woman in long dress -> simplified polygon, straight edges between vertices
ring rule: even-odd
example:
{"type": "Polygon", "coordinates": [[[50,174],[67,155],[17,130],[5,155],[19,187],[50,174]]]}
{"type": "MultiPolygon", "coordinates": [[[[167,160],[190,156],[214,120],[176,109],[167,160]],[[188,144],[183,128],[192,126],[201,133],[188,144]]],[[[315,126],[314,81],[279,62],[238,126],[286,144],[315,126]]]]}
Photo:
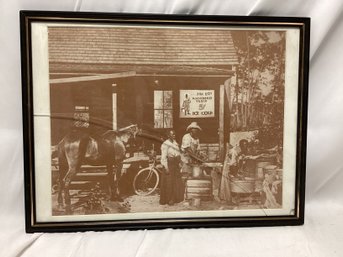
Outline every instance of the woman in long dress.
{"type": "Polygon", "coordinates": [[[172,205],[175,203],[183,202],[184,198],[184,187],[182,181],[180,169],[180,163],[181,159],[179,146],[175,139],[175,131],[170,130],[168,134],[168,139],[162,144],[161,149],[161,163],[164,167],[164,171],[162,172],[160,190],[160,204],[163,205],[167,204],[172,205]]]}

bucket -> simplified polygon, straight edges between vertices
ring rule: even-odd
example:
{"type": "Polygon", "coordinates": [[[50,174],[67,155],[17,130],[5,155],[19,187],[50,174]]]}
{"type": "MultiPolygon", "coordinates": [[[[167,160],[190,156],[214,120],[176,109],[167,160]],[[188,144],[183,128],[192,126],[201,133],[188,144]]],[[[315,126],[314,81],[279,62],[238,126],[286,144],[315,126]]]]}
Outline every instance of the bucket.
{"type": "Polygon", "coordinates": [[[194,165],[196,166],[193,166],[192,171],[192,177],[194,178],[198,178],[202,177],[203,173],[202,167],[198,165],[194,165]]]}
{"type": "Polygon", "coordinates": [[[192,204],[191,202],[192,206],[197,207],[199,207],[201,202],[201,199],[199,198],[193,198],[192,200],[192,204]]]}
{"type": "Polygon", "coordinates": [[[264,168],[267,166],[271,165],[273,163],[265,161],[260,161],[262,162],[257,162],[256,165],[256,178],[259,180],[263,180],[264,176],[264,168]]]}
{"type": "Polygon", "coordinates": [[[251,180],[235,180],[230,182],[231,192],[236,193],[253,193],[255,190],[255,181],[251,180]]]}

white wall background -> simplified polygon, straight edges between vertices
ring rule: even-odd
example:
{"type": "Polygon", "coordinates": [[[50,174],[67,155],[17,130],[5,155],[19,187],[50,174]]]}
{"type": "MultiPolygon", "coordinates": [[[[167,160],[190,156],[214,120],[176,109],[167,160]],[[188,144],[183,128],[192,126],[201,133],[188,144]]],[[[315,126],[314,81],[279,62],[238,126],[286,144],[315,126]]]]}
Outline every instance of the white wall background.
{"type": "Polygon", "coordinates": [[[343,50],[342,46],[343,36],[343,1],[339,0],[324,1],[314,0],[243,0],[239,1],[197,0],[119,0],[115,1],[95,0],[61,0],[57,1],[31,0],[0,0],[0,157],[0,256],[59,256],[245,256],[309,256],[313,257],[332,256],[343,256],[343,191],[340,187],[343,183],[343,50]],[[301,16],[312,17],[311,46],[308,143],[306,206],[306,220],[304,226],[296,227],[203,229],[142,231],[96,232],[61,234],[24,234],[23,160],[22,147],[21,93],[19,22],[19,10],[44,10],[77,11],[198,14],[245,15],[301,16]]]}

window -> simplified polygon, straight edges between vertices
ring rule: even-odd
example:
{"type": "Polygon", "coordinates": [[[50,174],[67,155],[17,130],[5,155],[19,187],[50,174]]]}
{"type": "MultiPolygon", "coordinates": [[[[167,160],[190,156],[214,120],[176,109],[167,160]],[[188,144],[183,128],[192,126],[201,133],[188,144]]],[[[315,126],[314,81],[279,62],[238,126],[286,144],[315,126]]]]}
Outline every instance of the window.
{"type": "Polygon", "coordinates": [[[156,90],[154,92],[154,128],[172,128],[173,126],[173,108],[172,101],[173,103],[172,95],[172,91],[168,91],[156,90]]]}
{"type": "Polygon", "coordinates": [[[74,115],[74,127],[79,127],[88,128],[89,126],[89,118],[90,120],[89,111],[89,107],[87,106],[75,106],[74,115]]]}

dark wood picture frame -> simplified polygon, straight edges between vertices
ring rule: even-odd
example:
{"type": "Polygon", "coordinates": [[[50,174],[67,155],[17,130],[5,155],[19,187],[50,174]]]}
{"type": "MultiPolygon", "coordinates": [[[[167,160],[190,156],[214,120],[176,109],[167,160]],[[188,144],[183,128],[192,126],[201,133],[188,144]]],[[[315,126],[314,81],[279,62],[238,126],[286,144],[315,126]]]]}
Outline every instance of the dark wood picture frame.
{"type": "MultiPolygon", "coordinates": [[[[285,225],[300,225],[304,223],[307,115],[310,23],[310,18],[294,17],[269,17],[178,15],[103,13],[32,11],[20,11],[22,74],[22,88],[25,188],[26,231],[30,233],[35,232],[68,232],[93,230],[97,231],[108,230],[216,227],[276,226],[285,225]],[[297,67],[294,90],[296,102],[292,109],[288,106],[295,124],[291,133],[295,135],[293,147],[294,154],[292,170],[293,176],[292,211],[287,214],[274,213],[263,215],[246,214],[228,215],[217,208],[218,215],[182,215],[182,212],[175,216],[162,215],[146,216],[135,213],[136,217],[118,219],[111,217],[105,218],[82,215],[68,219],[68,214],[59,215],[60,220],[41,218],[42,206],[36,201],[43,193],[39,188],[46,178],[38,171],[43,163],[40,157],[41,145],[46,144],[49,150],[52,143],[38,141],[40,135],[39,115],[47,115],[54,119],[52,112],[36,114],[34,108],[40,109],[37,103],[41,96],[36,87],[39,83],[35,73],[46,76],[50,83],[73,83],[74,79],[81,81],[86,77],[86,81],[97,81],[105,79],[119,79],[123,76],[139,77],[156,85],[163,83],[167,85],[170,76],[178,76],[183,79],[174,80],[178,82],[183,80],[193,84],[191,77],[198,77],[200,73],[210,77],[217,72],[219,78],[235,72],[234,65],[222,65],[210,67],[196,62],[196,58],[191,53],[189,59],[180,57],[186,64],[181,67],[176,61],[175,65],[161,62],[160,66],[146,65],[143,61],[153,57],[161,61],[165,56],[156,57],[137,55],[137,61],[132,60],[127,70],[114,76],[108,70],[99,75],[99,71],[86,73],[79,58],[79,67],[64,62],[64,73],[53,73],[37,60],[37,46],[35,42],[37,35],[33,29],[33,24],[39,24],[71,27],[96,26],[112,27],[121,26],[134,26],[138,32],[146,27],[155,26],[162,28],[182,29],[188,27],[203,27],[209,31],[218,29],[220,35],[222,30],[295,30],[298,36],[294,43],[299,46],[288,58],[293,58],[297,67]]],[[[219,128],[213,135],[219,134],[217,163],[226,164],[230,140],[229,126],[233,126],[228,120],[231,116],[220,115],[230,106],[226,101],[212,101],[213,107],[206,113],[211,113],[203,123],[200,118],[182,119],[180,112],[174,112],[172,122],[183,127],[171,126],[162,118],[162,125],[155,125],[156,131],[164,132],[164,128],[173,128],[177,134],[183,133],[190,122],[198,121],[201,128],[207,128],[214,120],[219,122],[219,128]]],[[[68,49],[62,49],[58,42],[66,30],[54,32],[52,28],[49,32],[49,49],[50,59],[46,58],[51,69],[58,69],[62,56],[61,51],[68,52],[68,49]]],[[[204,85],[195,89],[210,94],[215,99],[223,99],[227,89],[223,85],[212,91],[204,85]]],[[[89,64],[98,59],[115,58],[107,52],[90,55],[81,52],[82,58],[89,58],[89,64]]],[[[109,116],[107,121],[99,120],[104,127],[117,128],[116,119],[109,116]]],[[[175,90],[193,94],[192,87],[175,86],[175,90]]],[[[181,94],[172,93],[179,97],[173,102],[173,106],[179,106],[181,94]]],[[[151,113],[161,111],[163,117],[169,110],[158,110],[152,106],[151,113]]],[[[54,100],[55,88],[51,86],[50,101],[54,100]]],[[[137,45],[144,43],[137,33],[137,45]]],[[[85,106],[78,106],[74,111],[85,110],[85,106]]],[[[221,49],[227,47],[218,43],[217,48],[221,49]]],[[[136,56],[125,53],[128,59],[136,56]]],[[[154,52],[156,50],[145,48],[142,50],[154,52]]],[[[75,119],[75,115],[61,117],[75,119]]],[[[130,128],[123,123],[119,128],[130,128]]],[[[202,83],[200,79],[193,83],[202,83]]],[[[214,129],[208,127],[208,131],[214,131],[214,129]]],[[[174,46],[182,49],[183,45],[174,46]]],[[[65,58],[78,59],[74,56],[65,58]]],[[[50,92],[44,92],[48,97],[50,92]]],[[[129,37],[136,37],[131,33],[129,37]]],[[[51,210],[52,206],[45,206],[51,210]]],[[[81,121],[88,122],[87,118],[81,121]]],[[[183,53],[180,49],[179,56],[183,53]]],[[[112,88],[117,86],[112,83],[112,88]]],[[[191,209],[196,214],[197,210],[191,209]]],[[[205,39],[199,37],[199,41],[205,39]]],[[[212,132],[208,132],[210,138],[212,132]]],[[[120,34],[125,37],[126,33],[120,34]]],[[[85,37],[86,41],[91,39],[85,37]]],[[[287,78],[287,73],[283,75],[287,78]]],[[[105,65],[101,68],[106,69],[105,65]]]]}

